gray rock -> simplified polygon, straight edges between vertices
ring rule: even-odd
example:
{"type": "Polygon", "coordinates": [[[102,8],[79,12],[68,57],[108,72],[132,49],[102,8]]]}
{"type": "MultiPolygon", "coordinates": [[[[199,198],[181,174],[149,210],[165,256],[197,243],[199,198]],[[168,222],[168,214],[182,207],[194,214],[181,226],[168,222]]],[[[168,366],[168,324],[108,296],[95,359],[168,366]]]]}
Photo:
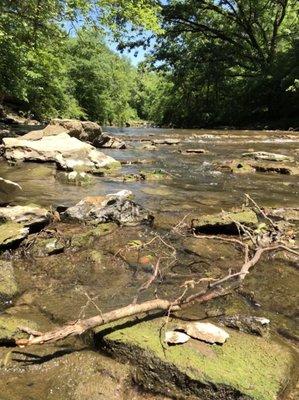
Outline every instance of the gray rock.
{"type": "Polygon", "coordinates": [[[232,316],[224,316],[219,319],[219,322],[226,326],[230,328],[236,329],[242,332],[255,334],[257,335],[264,336],[268,333],[269,329],[268,330],[270,321],[267,318],[251,316],[245,316],[236,315],[232,316]]]}
{"type": "Polygon", "coordinates": [[[32,226],[38,224],[45,224],[49,222],[51,218],[51,213],[46,209],[39,207],[35,205],[28,205],[24,206],[14,206],[0,207],[0,222],[7,222],[11,221],[13,222],[22,223],[25,227],[32,226]]]}
{"type": "Polygon", "coordinates": [[[115,222],[124,225],[135,225],[144,222],[152,222],[153,218],[151,215],[140,206],[131,200],[130,201],[131,192],[127,191],[122,191],[115,194],[101,196],[87,197],[74,206],[69,208],[60,215],[64,219],[68,219],[80,221],[96,223],[115,222]]]}
{"type": "Polygon", "coordinates": [[[93,144],[95,147],[102,148],[121,149],[126,149],[127,147],[126,143],[120,139],[112,136],[105,133],[106,134],[104,134],[93,142],[93,144]]]}
{"type": "Polygon", "coordinates": [[[76,170],[103,174],[106,171],[120,167],[120,163],[111,157],[100,152],[90,145],[70,136],[66,133],[61,133],[55,136],[47,136],[37,140],[32,140],[9,138],[3,139],[4,145],[4,156],[7,160],[16,161],[31,161],[54,162],[63,169],[68,170],[76,170]]]}

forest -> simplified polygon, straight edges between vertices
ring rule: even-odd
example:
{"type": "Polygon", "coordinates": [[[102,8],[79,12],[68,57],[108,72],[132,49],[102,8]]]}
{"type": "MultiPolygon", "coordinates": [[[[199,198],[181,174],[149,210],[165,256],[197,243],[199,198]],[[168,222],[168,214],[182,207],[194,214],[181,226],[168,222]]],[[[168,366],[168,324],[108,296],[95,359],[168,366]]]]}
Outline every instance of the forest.
{"type": "Polygon", "coordinates": [[[299,102],[299,35],[298,2],[294,0],[187,0],[182,1],[136,0],[123,1],[87,0],[3,0],[0,5],[0,47],[2,55],[0,69],[0,102],[13,104],[26,114],[42,120],[57,117],[87,119],[105,124],[121,125],[132,120],[143,119],[159,126],[194,127],[228,126],[271,126],[283,128],[298,128],[299,102]],[[137,66],[133,66],[129,58],[122,56],[121,51],[137,52],[141,47],[147,57],[137,66]],[[110,42],[116,43],[118,51],[111,50],[110,42]]]}

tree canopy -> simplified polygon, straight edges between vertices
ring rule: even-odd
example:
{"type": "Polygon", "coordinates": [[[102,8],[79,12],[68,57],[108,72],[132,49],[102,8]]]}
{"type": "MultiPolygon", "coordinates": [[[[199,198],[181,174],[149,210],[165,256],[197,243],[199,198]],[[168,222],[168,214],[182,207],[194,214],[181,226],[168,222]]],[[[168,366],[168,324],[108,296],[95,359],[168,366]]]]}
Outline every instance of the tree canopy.
{"type": "Polygon", "coordinates": [[[293,124],[297,126],[299,110],[299,6],[297,0],[72,0],[3,0],[0,4],[0,46],[2,57],[0,68],[0,101],[13,101],[38,118],[49,118],[55,116],[87,118],[106,123],[123,123],[129,119],[138,117],[150,120],[156,123],[190,127],[199,126],[264,124],[274,121],[282,126],[293,124]],[[145,63],[138,68],[134,68],[128,60],[112,51],[107,44],[112,37],[118,44],[120,49],[143,45],[150,53],[145,63]]]}

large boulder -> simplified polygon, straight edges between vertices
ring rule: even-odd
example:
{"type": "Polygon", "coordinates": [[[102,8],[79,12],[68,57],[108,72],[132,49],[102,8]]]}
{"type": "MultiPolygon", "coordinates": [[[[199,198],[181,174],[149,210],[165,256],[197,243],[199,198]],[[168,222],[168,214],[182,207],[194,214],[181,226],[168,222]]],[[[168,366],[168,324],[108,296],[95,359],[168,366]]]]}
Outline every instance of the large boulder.
{"type": "Polygon", "coordinates": [[[154,219],[149,213],[140,206],[131,200],[131,192],[127,191],[122,191],[115,194],[101,196],[87,197],[74,206],[69,208],[61,215],[63,219],[67,219],[85,222],[99,223],[114,222],[124,225],[133,225],[144,222],[150,222],[154,219]]]}
{"type": "Polygon", "coordinates": [[[67,131],[67,133],[71,136],[81,140],[90,142],[92,143],[97,140],[102,136],[102,130],[101,126],[94,122],[88,121],[82,121],[71,119],[53,119],[50,124],[56,128],[60,127],[67,131]]]}
{"type": "Polygon", "coordinates": [[[9,138],[3,139],[4,145],[4,156],[7,160],[16,161],[26,161],[55,162],[61,168],[67,170],[75,170],[103,174],[105,171],[120,167],[120,163],[111,157],[104,154],[95,149],[92,145],[83,142],[73,137],[71,137],[66,133],[61,133],[55,136],[47,136],[37,140],[32,140],[9,138]]]}
{"type": "Polygon", "coordinates": [[[25,206],[14,206],[0,207],[0,222],[6,222],[11,221],[21,223],[26,227],[36,225],[41,225],[45,224],[49,222],[51,218],[51,213],[46,209],[39,207],[35,205],[27,205],[25,206]]]}

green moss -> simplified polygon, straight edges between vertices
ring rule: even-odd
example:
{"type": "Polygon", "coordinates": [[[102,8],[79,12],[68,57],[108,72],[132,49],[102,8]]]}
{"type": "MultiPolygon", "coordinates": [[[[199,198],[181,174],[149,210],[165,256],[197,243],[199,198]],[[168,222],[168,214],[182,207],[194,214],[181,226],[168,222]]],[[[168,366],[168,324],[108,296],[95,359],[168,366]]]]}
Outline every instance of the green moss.
{"type": "Polygon", "coordinates": [[[17,294],[18,290],[17,284],[15,279],[14,272],[12,264],[8,261],[4,261],[0,260],[0,300],[2,296],[5,299],[9,299],[13,297],[17,294]]]}
{"type": "Polygon", "coordinates": [[[152,171],[140,171],[140,175],[144,180],[151,181],[156,181],[167,180],[171,179],[170,175],[161,170],[156,170],[152,171]]]}
{"type": "Polygon", "coordinates": [[[99,238],[103,236],[105,236],[111,233],[115,230],[116,226],[116,224],[112,223],[103,223],[85,233],[73,235],[71,242],[71,246],[76,247],[86,247],[90,246],[95,238],[99,238]]]}
{"type": "Polygon", "coordinates": [[[235,223],[239,223],[247,227],[253,228],[258,226],[258,219],[256,213],[250,209],[245,209],[241,210],[211,215],[204,215],[197,218],[192,221],[192,227],[199,232],[216,233],[239,233],[238,227],[235,223]]]}
{"type": "Polygon", "coordinates": [[[37,326],[34,322],[6,315],[0,315],[0,344],[3,343],[5,344],[14,340],[28,337],[28,334],[25,333],[19,328],[23,326],[28,327],[34,330],[38,330],[37,326]]]}
{"type": "MultiPolygon", "coordinates": [[[[166,366],[165,371],[171,364],[177,371],[186,375],[189,379],[204,384],[213,384],[219,387],[228,387],[256,400],[267,400],[276,399],[283,385],[287,379],[293,363],[292,356],[288,349],[274,342],[267,341],[266,339],[232,331],[228,340],[222,347],[209,345],[192,339],[184,345],[168,347],[165,353],[160,343],[159,332],[162,322],[157,320],[149,322],[141,322],[129,327],[116,330],[105,336],[105,340],[115,345],[116,355],[118,345],[133,346],[142,350],[144,355],[149,358],[153,356],[166,366]]],[[[140,360],[135,360],[138,364],[140,360]]]]}

